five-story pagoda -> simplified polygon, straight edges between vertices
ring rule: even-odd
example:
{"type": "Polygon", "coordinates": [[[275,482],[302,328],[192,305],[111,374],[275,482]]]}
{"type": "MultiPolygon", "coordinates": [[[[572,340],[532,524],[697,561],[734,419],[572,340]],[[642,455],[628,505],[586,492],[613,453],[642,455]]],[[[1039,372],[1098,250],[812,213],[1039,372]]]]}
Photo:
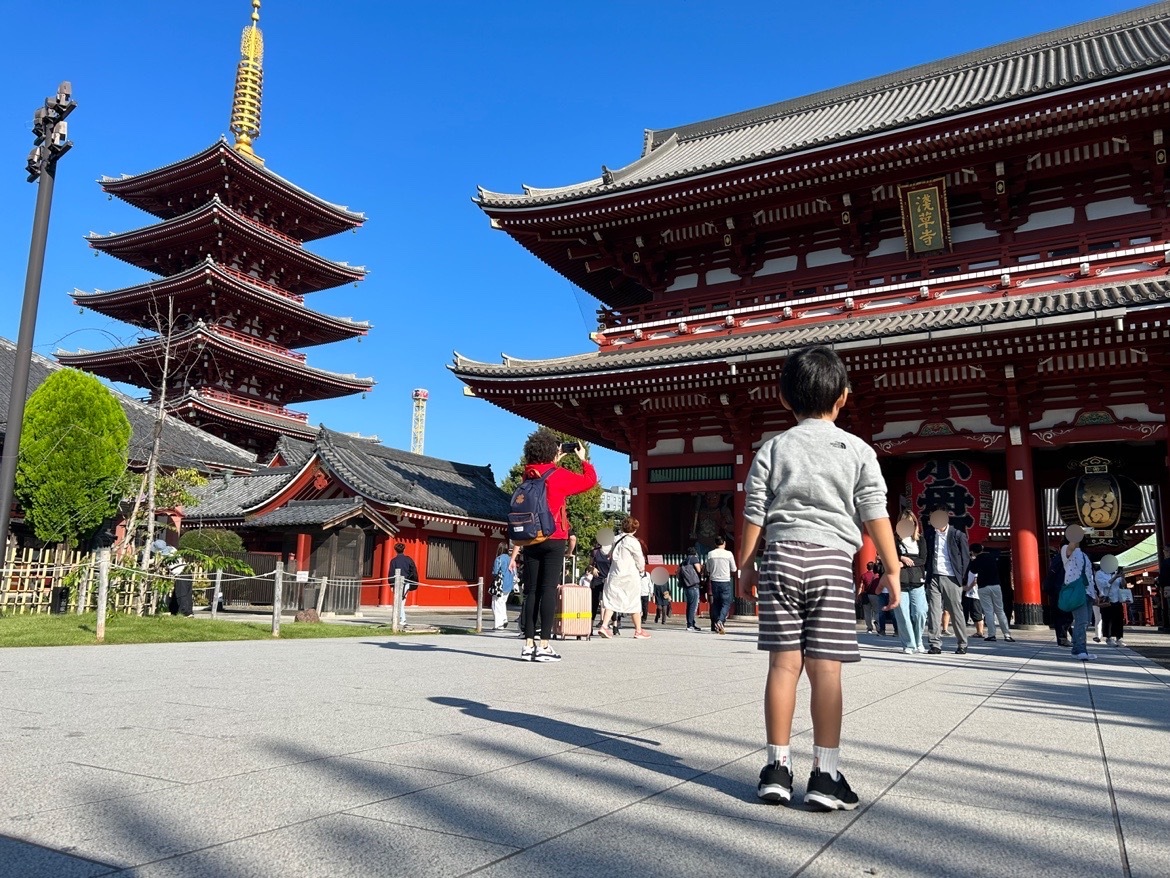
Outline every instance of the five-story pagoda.
{"type": "Polygon", "coordinates": [[[110,292],[74,292],[75,303],[142,328],[147,334],[138,343],[99,352],[58,353],[61,363],[150,390],[152,399],[205,430],[264,456],[282,435],[309,440],[316,434],[305,415],[285,405],[369,391],[374,380],[312,368],[297,349],[367,334],[370,324],[319,313],[305,306],[304,295],[363,279],[365,269],[327,260],[305,249],[304,243],[361,226],[365,216],[319,199],[268,170],[251,147],[260,130],[263,41],[258,25],[260,0],[252,0],[252,24],[244,30],[231,119],[234,145],[222,140],[192,157],[144,174],[100,181],[104,190],[160,219],[158,223],[128,232],[87,237],[91,247],[162,276],[146,283],[110,292]]]}

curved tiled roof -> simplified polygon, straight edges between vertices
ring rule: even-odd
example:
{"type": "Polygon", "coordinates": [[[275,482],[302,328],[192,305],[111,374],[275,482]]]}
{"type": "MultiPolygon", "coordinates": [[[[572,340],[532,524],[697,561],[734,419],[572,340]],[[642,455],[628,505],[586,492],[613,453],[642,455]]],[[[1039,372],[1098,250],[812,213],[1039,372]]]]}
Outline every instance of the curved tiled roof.
{"type": "Polygon", "coordinates": [[[485,208],[525,207],[571,201],[826,145],[908,125],[1165,66],[1170,62],[1170,2],[1157,4],[1010,42],[803,97],[676,128],[645,132],[643,156],[628,166],[575,185],[546,189],[524,187],[524,194],[502,194],[480,189],[479,202],[485,208]]]}
{"type": "Polygon", "coordinates": [[[198,499],[198,503],[184,509],[184,519],[189,524],[221,522],[230,519],[242,519],[246,510],[253,508],[274,495],[288,484],[300,470],[300,467],[287,466],[259,470],[247,476],[233,477],[221,477],[210,480],[208,484],[191,491],[198,499]]]}
{"type": "Polygon", "coordinates": [[[788,351],[812,345],[842,346],[865,342],[875,346],[906,343],[915,339],[952,338],[960,331],[973,334],[1003,330],[1007,324],[1042,325],[1046,323],[1081,316],[1087,319],[1120,309],[1170,303],[1170,278],[1104,285],[1087,282],[1085,286],[1066,288],[1046,293],[1016,294],[933,307],[923,307],[829,320],[776,322],[776,328],[752,333],[724,335],[706,340],[682,340],[667,344],[603,350],[570,357],[528,361],[509,358],[502,364],[484,364],[458,356],[449,368],[462,378],[507,379],[564,377],[702,363],[756,355],[784,356],[788,351]]]}
{"type": "MultiPolygon", "coordinates": [[[[161,461],[164,467],[190,467],[205,472],[222,470],[247,471],[257,466],[254,454],[185,423],[181,419],[167,416],[162,434],[161,461]]],[[[130,461],[132,465],[143,466],[149,457],[156,412],[154,408],[115,390],[110,390],[123,408],[131,424],[130,461]]],[[[0,337],[0,418],[6,418],[16,354],[15,344],[0,337]]],[[[62,366],[34,353],[31,360],[28,386],[31,394],[53,371],[60,370],[62,366]]],[[[7,424],[0,424],[1,431],[7,424]]]]}
{"type": "Polygon", "coordinates": [[[302,228],[301,240],[318,238],[360,225],[366,220],[364,214],[324,200],[273,172],[270,168],[244,158],[222,138],[203,151],[165,166],[137,174],[118,177],[104,177],[98,181],[104,190],[160,218],[168,218],[177,214],[171,195],[189,188],[201,177],[211,173],[221,180],[226,177],[237,182],[237,186],[247,191],[260,187],[278,195],[291,207],[295,205],[308,221],[302,228]]]}
{"type": "Polygon", "coordinates": [[[314,446],[323,463],[355,491],[381,503],[422,511],[476,519],[497,523],[506,523],[510,499],[496,484],[490,467],[458,463],[389,448],[369,439],[358,439],[323,428],[314,446]]]}

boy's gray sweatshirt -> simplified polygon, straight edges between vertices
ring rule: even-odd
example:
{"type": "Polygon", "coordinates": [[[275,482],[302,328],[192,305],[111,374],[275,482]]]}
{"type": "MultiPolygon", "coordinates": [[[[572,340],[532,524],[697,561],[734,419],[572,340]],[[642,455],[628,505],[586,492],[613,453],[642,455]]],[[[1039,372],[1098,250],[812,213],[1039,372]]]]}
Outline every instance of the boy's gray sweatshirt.
{"type": "Polygon", "coordinates": [[[844,550],[853,555],[861,548],[861,522],[887,517],[886,486],[873,447],[827,420],[809,418],[764,443],[754,459],[745,484],[745,520],[765,528],[765,541],[797,541],[844,550]]]}

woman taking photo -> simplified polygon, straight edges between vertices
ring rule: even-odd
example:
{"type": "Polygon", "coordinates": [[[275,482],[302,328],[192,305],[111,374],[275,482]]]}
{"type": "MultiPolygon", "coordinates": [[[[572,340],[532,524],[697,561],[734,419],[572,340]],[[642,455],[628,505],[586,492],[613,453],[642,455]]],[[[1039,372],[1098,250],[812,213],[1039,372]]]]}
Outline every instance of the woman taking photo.
{"type": "Polygon", "coordinates": [[[597,484],[596,472],[586,456],[584,447],[577,443],[562,443],[557,435],[542,427],[528,437],[524,447],[524,480],[546,478],[545,489],[549,508],[555,521],[555,530],[548,539],[522,548],[524,601],[522,609],[522,623],[525,642],[520,658],[538,662],[554,662],[562,659],[550,644],[557,603],[557,588],[562,579],[564,563],[569,537],[569,522],[565,505],[567,497],[587,491],[597,484]],[[557,465],[567,453],[577,454],[585,473],[578,474],[557,465]],[[539,619],[540,645],[535,644],[536,628],[539,619]]]}
{"type": "Polygon", "coordinates": [[[900,623],[897,628],[904,654],[926,653],[923,636],[927,615],[927,603],[924,586],[925,548],[919,520],[912,510],[904,510],[896,526],[897,549],[902,565],[900,577],[902,599],[893,612],[897,614],[900,623]]]}
{"type": "Polygon", "coordinates": [[[610,551],[611,567],[601,596],[602,618],[597,635],[608,639],[611,635],[608,626],[612,615],[616,613],[630,614],[635,626],[634,638],[649,639],[650,633],[642,629],[642,574],[645,569],[645,557],[638,539],[634,536],[639,526],[638,520],[628,516],[622,525],[620,535],[616,538],[610,551]]]}

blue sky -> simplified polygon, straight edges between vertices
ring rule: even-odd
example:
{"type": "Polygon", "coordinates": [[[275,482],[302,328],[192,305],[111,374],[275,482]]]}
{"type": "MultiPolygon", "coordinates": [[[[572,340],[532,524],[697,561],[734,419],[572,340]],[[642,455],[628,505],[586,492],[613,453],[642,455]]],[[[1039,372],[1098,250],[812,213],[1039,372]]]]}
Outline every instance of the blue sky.
{"type": "MultiPolygon", "coordinates": [[[[478,184],[499,192],[578,182],[638,158],[644,128],[670,127],[781,100],[1127,9],[1132,3],[1073,0],[1057,3],[952,0],[932,6],[870,2],[593,2],[296,2],[265,0],[261,23],[266,43],[263,131],[255,147],[271,169],[312,192],[368,214],[363,230],[311,245],[322,255],[369,267],[364,283],[314,294],[309,303],[319,310],[373,322],[368,338],[307,350],[311,365],[377,378],[372,394],[305,405],[314,424],[377,435],[389,446],[409,448],[412,388],[430,390],[425,451],[434,456],[493,466],[498,479],[508,472],[533,424],[469,397],[448,370],[452,349],[477,360],[498,361],[501,352],[534,359],[587,351],[597,303],[503,236],[471,202],[478,184]]],[[[197,3],[59,1],[46,8],[42,37],[33,37],[33,7],[0,0],[5,28],[0,38],[0,197],[5,208],[0,214],[0,335],[16,340],[35,189],[23,180],[32,112],[61,79],[71,79],[79,108],[69,120],[75,149],[61,162],[35,344],[37,352],[103,348],[135,338],[133,328],[72,306],[73,288],[107,290],[145,281],[146,273],[89,249],[82,235],[138,228],[152,218],[105,195],[95,182],[100,176],[139,173],[198,152],[226,132],[240,33],[250,14],[249,0],[201,0],[197,3]]],[[[627,457],[599,450],[595,457],[604,485],[628,482],[627,457]]]]}

